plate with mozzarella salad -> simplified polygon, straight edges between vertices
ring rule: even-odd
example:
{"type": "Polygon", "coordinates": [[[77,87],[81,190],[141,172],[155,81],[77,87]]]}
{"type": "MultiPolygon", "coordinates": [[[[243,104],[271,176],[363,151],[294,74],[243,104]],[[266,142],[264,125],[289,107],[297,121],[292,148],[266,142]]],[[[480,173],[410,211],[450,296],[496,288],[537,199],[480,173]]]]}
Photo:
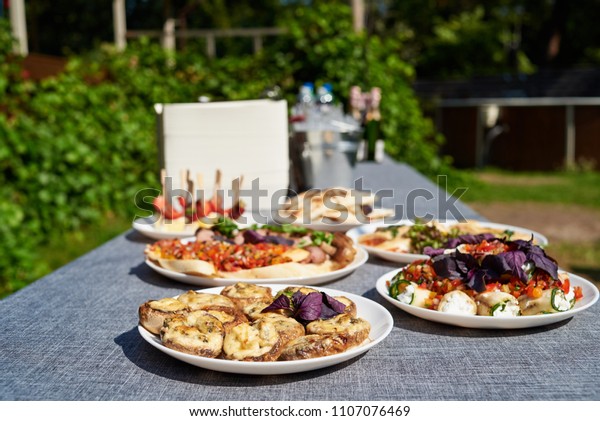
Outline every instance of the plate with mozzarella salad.
{"type": "Polygon", "coordinates": [[[548,244],[547,238],[538,232],[522,227],[484,221],[469,220],[462,222],[454,220],[445,222],[433,221],[424,224],[417,221],[403,220],[398,222],[391,223],[366,225],[349,230],[347,234],[358,244],[364,247],[370,254],[389,261],[400,263],[409,263],[416,260],[428,258],[427,250],[442,248],[453,248],[465,239],[472,241],[479,239],[502,238],[513,240],[532,240],[534,244],[544,247],[548,244]]]}
{"type": "Polygon", "coordinates": [[[431,251],[427,259],[417,260],[403,267],[387,273],[377,280],[376,289],[383,298],[395,306],[413,315],[431,321],[470,328],[511,329],[535,327],[558,322],[569,318],[593,305],[599,298],[598,288],[582,277],[560,270],[555,260],[546,254],[542,248],[530,241],[500,239],[496,238],[472,244],[463,243],[452,249],[438,249],[431,251]]]}

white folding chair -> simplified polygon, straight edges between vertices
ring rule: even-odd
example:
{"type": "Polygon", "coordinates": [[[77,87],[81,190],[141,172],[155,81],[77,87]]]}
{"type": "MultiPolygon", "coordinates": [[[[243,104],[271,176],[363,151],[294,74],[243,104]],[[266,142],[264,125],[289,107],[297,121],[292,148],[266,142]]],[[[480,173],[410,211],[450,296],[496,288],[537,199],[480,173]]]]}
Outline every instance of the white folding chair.
{"type": "Polygon", "coordinates": [[[271,195],[287,192],[290,176],[288,118],[287,102],[285,100],[275,101],[266,99],[262,100],[232,101],[205,103],[187,103],[155,104],[157,115],[157,137],[159,145],[159,160],[167,175],[173,178],[173,184],[183,188],[179,182],[181,171],[189,170],[192,175],[201,173],[203,177],[203,187],[206,197],[211,197],[215,179],[216,169],[222,172],[222,186],[225,191],[231,189],[232,181],[243,175],[242,189],[250,189],[257,179],[260,188],[268,191],[268,197],[262,197],[257,201],[242,197],[248,209],[271,209],[271,195]]]}

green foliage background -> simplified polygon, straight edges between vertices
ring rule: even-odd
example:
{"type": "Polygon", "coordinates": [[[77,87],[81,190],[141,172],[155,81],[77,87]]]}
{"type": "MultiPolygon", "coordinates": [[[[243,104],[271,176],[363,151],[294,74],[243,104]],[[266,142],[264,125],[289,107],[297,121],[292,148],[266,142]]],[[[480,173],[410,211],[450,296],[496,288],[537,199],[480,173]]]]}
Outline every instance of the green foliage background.
{"type": "Polygon", "coordinates": [[[350,86],[382,87],[382,111],[388,151],[395,157],[411,164],[427,174],[434,175],[449,170],[448,162],[438,157],[437,149],[440,139],[429,120],[424,117],[411,87],[415,72],[412,66],[400,58],[403,47],[402,39],[360,35],[353,33],[350,7],[338,4],[319,4],[312,8],[293,8],[281,23],[290,31],[259,54],[207,60],[201,52],[172,53],[164,51],[155,43],[145,40],[131,45],[122,53],[106,45],[84,56],[72,56],[65,71],[57,77],[40,82],[23,79],[19,58],[12,55],[10,32],[6,21],[0,19],[0,207],[0,296],[15,291],[46,272],[39,250],[51,240],[55,245],[66,238],[65,233],[103,221],[111,214],[132,218],[136,209],[132,199],[141,188],[159,187],[153,104],[161,102],[195,102],[200,95],[209,95],[213,100],[258,98],[263,90],[274,85],[280,86],[290,104],[294,103],[298,87],[303,81],[332,82],[339,101],[345,104],[350,86]]]}

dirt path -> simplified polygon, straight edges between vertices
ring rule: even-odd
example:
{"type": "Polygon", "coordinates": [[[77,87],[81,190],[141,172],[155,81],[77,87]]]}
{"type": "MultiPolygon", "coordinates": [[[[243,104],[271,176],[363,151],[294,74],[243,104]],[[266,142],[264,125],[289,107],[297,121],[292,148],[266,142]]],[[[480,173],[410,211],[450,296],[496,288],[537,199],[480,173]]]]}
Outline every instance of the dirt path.
{"type": "Polygon", "coordinates": [[[548,237],[549,242],[592,243],[600,241],[600,211],[576,205],[560,204],[549,204],[529,202],[521,203],[505,203],[497,202],[495,203],[469,203],[469,206],[491,221],[529,228],[539,232],[548,237]]]}

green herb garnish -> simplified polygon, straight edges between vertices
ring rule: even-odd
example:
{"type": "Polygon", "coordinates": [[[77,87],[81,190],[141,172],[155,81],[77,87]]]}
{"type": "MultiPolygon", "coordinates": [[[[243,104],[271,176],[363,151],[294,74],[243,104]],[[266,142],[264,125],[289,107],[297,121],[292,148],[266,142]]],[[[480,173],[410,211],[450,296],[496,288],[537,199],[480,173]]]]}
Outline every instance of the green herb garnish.
{"type": "Polygon", "coordinates": [[[217,231],[224,236],[228,238],[232,238],[237,234],[238,230],[238,225],[231,219],[220,216],[217,220],[217,223],[213,226],[213,230],[217,231]]]}
{"type": "Polygon", "coordinates": [[[321,231],[314,231],[311,237],[314,245],[318,246],[324,243],[331,245],[332,242],[334,237],[332,233],[329,233],[321,231]]]}
{"type": "Polygon", "coordinates": [[[274,225],[264,225],[260,226],[255,224],[252,229],[262,228],[270,230],[268,231],[276,232],[292,234],[306,234],[308,231],[308,229],[304,227],[290,224],[274,225]]]}

